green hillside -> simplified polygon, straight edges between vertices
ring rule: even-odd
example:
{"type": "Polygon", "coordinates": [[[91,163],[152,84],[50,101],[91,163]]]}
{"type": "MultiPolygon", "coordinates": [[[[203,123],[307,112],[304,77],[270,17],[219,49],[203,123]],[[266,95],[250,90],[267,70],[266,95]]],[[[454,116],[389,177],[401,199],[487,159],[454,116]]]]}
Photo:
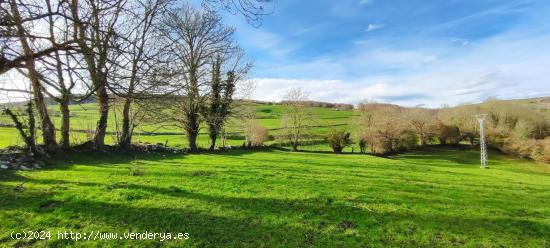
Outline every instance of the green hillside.
{"type": "MultiPolygon", "coordinates": [[[[168,145],[179,147],[185,147],[187,142],[183,134],[183,130],[173,125],[166,125],[166,127],[159,127],[158,123],[149,123],[145,122],[140,124],[134,131],[138,134],[134,136],[134,142],[165,143],[168,141],[168,145]],[[139,135],[146,133],[148,135],[139,135]]],[[[310,128],[308,132],[314,135],[324,135],[329,128],[333,127],[346,128],[352,121],[353,116],[357,114],[354,110],[339,110],[317,107],[310,107],[310,110],[316,119],[314,127],[310,128]]],[[[73,143],[81,143],[87,140],[88,136],[85,131],[89,132],[95,129],[95,123],[98,117],[98,109],[97,104],[91,103],[77,105],[71,105],[71,128],[81,132],[72,132],[73,143]]],[[[281,124],[281,120],[284,110],[284,106],[279,104],[247,103],[249,107],[255,110],[258,123],[270,130],[270,134],[275,135],[280,133],[281,124]]],[[[0,127],[0,147],[5,147],[11,145],[22,145],[23,143],[18,136],[15,128],[7,127],[0,127]]],[[[231,120],[228,124],[227,132],[231,135],[227,145],[241,145],[244,140],[241,131],[238,127],[239,120],[231,120]]],[[[116,132],[116,115],[121,115],[111,108],[109,121],[108,132],[116,132]]],[[[202,128],[198,142],[202,147],[207,147],[208,143],[208,139],[206,134],[206,128],[202,128]]],[[[60,127],[60,115],[53,104],[50,109],[55,121],[56,127],[60,127]]],[[[0,117],[0,124],[11,124],[11,120],[6,116],[0,117]]],[[[106,139],[107,143],[115,144],[115,137],[112,135],[106,139]]]]}
{"type": "MultiPolygon", "coordinates": [[[[342,128],[353,132],[354,117],[360,114],[355,110],[340,110],[318,107],[308,107],[315,118],[313,126],[307,132],[320,140],[330,128],[342,128]]],[[[161,126],[157,123],[142,122],[135,130],[136,134],[134,138],[134,142],[161,143],[176,147],[187,147],[187,142],[183,130],[173,125],[165,125],[161,126]]],[[[95,123],[98,117],[98,108],[96,103],[70,105],[71,115],[71,129],[80,131],[71,133],[72,142],[76,144],[84,142],[91,137],[91,131],[95,130],[95,123]]],[[[276,135],[281,133],[281,120],[284,113],[284,104],[250,102],[245,104],[250,108],[254,109],[257,122],[268,129],[270,135],[276,135]]],[[[481,105],[497,102],[509,103],[526,106],[544,114],[550,121],[550,98],[541,98],[506,100],[493,100],[483,103],[473,105],[481,105]]],[[[226,144],[234,146],[241,145],[244,140],[241,130],[238,125],[241,121],[238,117],[229,121],[227,125],[228,139],[226,144]]],[[[0,148],[12,145],[19,145],[23,144],[15,129],[10,127],[0,127],[0,148]]],[[[116,123],[120,118],[120,113],[111,108],[108,129],[113,134],[117,129],[116,123]]],[[[206,133],[206,128],[203,128],[198,138],[198,144],[203,147],[207,147],[209,142],[206,133]]],[[[50,105],[49,109],[53,116],[57,128],[60,126],[60,115],[55,105],[50,105]]],[[[308,150],[328,150],[326,144],[319,145],[307,144],[308,150]]],[[[11,121],[6,115],[0,115],[0,124],[11,125],[11,121]]],[[[114,144],[116,140],[114,134],[106,138],[107,143],[114,144]]],[[[351,146],[346,149],[351,150],[351,146]]]]}
{"type": "MultiPolygon", "coordinates": [[[[332,154],[328,145],[321,138],[332,127],[352,129],[357,110],[338,110],[314,107],[310,109],[315,115],[314,125],[307,130],[314,138],[300,147],[307,152],[288,152],[269,148],[258,150],[235,150],[205,154],[174,155],[170,154],[71,153],[50,159],[47,169],[28,171],[4,171],[0,177],[0,246],[75,247],[99,246],[106,247],[363,247],[545,247],[550,245],[547,235],[550,231],[550,168],[545,164],[515,158],[490,150],[488,170],[479,170],[479,152],[475,149],[455,149],[426,147],[396,156],[385,158],[361,154],[332,154]],[[57,239],[57,231],[68,231],[84,233],[116,233],[120,235],[130,232],[187,232],[189,240],[129,240],[125,239],[81,241],[57,239]],[[46,240],[15,240],[7,236],[10,230],[49,230],[54,238],[46,240]]],[[[179,129],[161,127],[153,123],[145,123],[136,132],[157,132],[149,135],[135,135],[134,142],[167,143],[171,146],[186,147],[186,140],[179,129]]],[[[276,104],[248,103],[255,110],[257,121],[269,129],[271,135],[279,135],[284,106],[276,104]]],[[[97,108],[94,104],[72,105],[73,128],[85,130],[94,126],[97,108]]],[[[21,144],[14,128],[4,127],[0,129],[0,146],[21,144]]],[[[228,124],[229,145],[239,146],[244,141],[236,120],[228,124]]],[[[87,133],[73,132],[73,143],[86,142],[87,133]]],[[[198,143],[205,148],[208,144],[207,135],[202,131],[198,143]]],[[[109,131],[116,130],[112,117],[109,131]]],[[[107,141],[114,145],[115,140],[112,134],[107,141]]],[[[531,106],[540,106],[530,102],[523,102],[531,106]]],[[[348,152],[358,147],[347,147],[348,152]]]]}

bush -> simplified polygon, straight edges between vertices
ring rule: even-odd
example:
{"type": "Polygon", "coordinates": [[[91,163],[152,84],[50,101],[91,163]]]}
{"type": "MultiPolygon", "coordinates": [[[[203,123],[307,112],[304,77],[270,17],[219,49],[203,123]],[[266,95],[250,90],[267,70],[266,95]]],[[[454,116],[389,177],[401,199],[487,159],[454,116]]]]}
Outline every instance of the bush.
{"type": "Polygon", "coordinates": [[[403,130],[399,135],[397,147],[401,149],[408,150],[416,148],[418,145],[419,138],[415,131],[411,130],[403,130]]]}
{"type": "Polygon", "coordinates": [[[350,137],[350,133],[348,133],[343,130],[341,130],[331,129],[327,135],[327,140],[334,152],[335,153],[341,153],[343,149],[351,143],[350,137]]]}
{"type": "Polygon", "coordinates": [[[519,137],[510,137],[504,142],[498,146],[501,150],[508,154],[512,154],[516,156],[528,159],[532,159],[546,163],[550,163],[550,136],[543,140],[527,139],[519,137]]]}
{"type": "Polygon", "coordinates": [[[253,125],[248,129],[248,133],[249,141],[250,146],[256,147],[263,146],[264,142],[268,141],[269,139],[268,129],[260,125],[253,125]]]}
{"type": "Polygon", "coordinates": [[[535,142],[535,146],[530,155],[535,160],[550,164],[550,137],[548,137],[543,140],[538,140],[535,142]]]}
{"type": "Polygon", "coordinates": [[[360,137],[359,144],[360,152],[363,153],[367,152],[366,151],[367,144],[367,140],[366,139],[362,137],[361,139],[360,137]]]}
{"type": "Polygon", "coordinates": [[[447,143],[451,144],[456,145],[460,142],[461,138],[460,130],[458,126],[454,125],[446,125],[440,120],[438,120],[433,129],[435,130],[435,135],[438,139],[441,145],[446,145],[447,143]]]}

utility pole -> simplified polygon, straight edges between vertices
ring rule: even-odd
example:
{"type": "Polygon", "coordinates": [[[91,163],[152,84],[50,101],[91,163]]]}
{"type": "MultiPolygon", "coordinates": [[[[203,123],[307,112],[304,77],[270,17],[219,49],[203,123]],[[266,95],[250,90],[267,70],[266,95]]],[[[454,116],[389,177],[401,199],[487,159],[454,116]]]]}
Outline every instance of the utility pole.
{"type": "Polygon", "coordinates": [[[485,120],[487,116],[487,114],[479,114],[472,116],[477,119],[480,125],[480,142],[481,168],[483,169],[488,168],[487,162],[488,162],[487,148],[487,144],[486,140],[484,126],[485,128],[485,120]]]}

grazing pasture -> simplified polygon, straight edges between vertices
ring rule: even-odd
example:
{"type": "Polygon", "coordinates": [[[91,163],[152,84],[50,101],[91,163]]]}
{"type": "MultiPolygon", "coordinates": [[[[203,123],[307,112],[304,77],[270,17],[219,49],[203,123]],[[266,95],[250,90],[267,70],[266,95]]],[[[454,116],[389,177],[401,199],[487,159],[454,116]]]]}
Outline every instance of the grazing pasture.
{"type": "MultiPolygon", "coordinates": [[[[167,123],[160,125],[152,120],[142,121],[135,131],[133,142],[161,143],[170,146],[183,148],[187,147],[187,141],[182,129],[177,127],[173,124],[167,123]]],[[[72,115],[71,120],[71,136],[73,144],[78,144],[86,141],[92,137],[91,133],[95,128],[96,121],[98,117],[98,108],[96,103],[86,103],[88,104],[70,105],[72,115]]],[[[359,114],[353,110],[339,110],[317,107],[310,107],[309,109],[313,115],[318,116],[317,125],[308,129],[308,133],[322,139],[324,135],[331,127],[346,128],[350,128],[353,118],[359,114]]],[[[251,109],[254,113],[254,121],[269,129],[269,134],[274,135],[281,134],[281,118],[284,113],[284,106],[279,104],[247,103],[246,108],[251,109]]],[[[227,130],[228,136],[227,145],[238,146],[244,142],[243,130],[239,125],[242,121],[237,117],[227,123],[227,130]]],[[[0,127],[0,148],[12,145],[22,145],[24,144],[14,127],[0,127]]],[[[111,109],[109,123],[107,129],[110,133],[105,140],[107,144],[116,144],[116,138],[114,134],[117,130],[117,119],[120,115],[116,109],[111,109]]],[[[202,127],[198,139],[199,146],[203,147],[208,147],[207,127],[202,127]]],[[[8,125],[12,123],[8,116],[0,115],[0,124],[8,125]]],[[[60,125],[60,115],[52,114],[57,127],[60,125]]],[[[328,150],[328,144],[314,149],[318,150],[328,150]]],[[[49,106],[50,112],[56,113],[54,106],[49,106]]],[[[39,142],[41,137],[38,134],[39,142]]],[[[57,132],[58,137],[61,132],[57,132]]],[[[310,146],[311,150],[315,147],[310,146]]]]}
{"type": "Polygon", "coordinates": [[[174,155],[118,154],[81,154],[52,158],[48,169],[33,171],[1,172],[0,177],[0,243],[4,246],[58,246],[69,245],[77,247],[182,247],[415,247],[465,246],[474,247],[548,247],[550,243],[550,168],[546,165],[510,157],[494,152],[490,152],[490,169],[479,169],[477,150],[426,149],[389,158],[352,154],[333,154],[321,152],[294,153],[276,150],[237,150],[211,154],[174,155]],[[70,241],[57,239],[57,231],[64,230],[79,232],[180,232],[189,234],[189,240],[126,240],[70,241]],[[8,234],[13,231],[44,230],[52,232],[52,240],[12,240],[8,234]]]}

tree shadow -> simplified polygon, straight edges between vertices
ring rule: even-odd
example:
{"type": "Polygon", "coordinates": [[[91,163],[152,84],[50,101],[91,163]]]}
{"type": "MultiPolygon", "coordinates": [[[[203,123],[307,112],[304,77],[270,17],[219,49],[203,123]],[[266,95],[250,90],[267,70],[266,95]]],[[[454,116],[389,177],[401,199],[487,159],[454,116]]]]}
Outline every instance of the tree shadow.
{"type": "MultiPolygon", "coordinates": [[[[459,215],[439,210],[432,206],[446,204],[450,210],[464,208],[460,203],[450,201],[446,202],[423,193],[412,194],[406,198],[349,198],[322,194],[298,197],[290,195],[286,198],[205,194],[199,189],[188,189],[176,186],[161,187],[133,182],[114,182],[110,184],[87,182],[74,182],[57,179],[37,179],[12,173],[1,177],[11,182],[26,181],[42,186],[45,190],[34,189],[18,192],[10,186],[0,184],[0,195],[4,202],[0,203],[0,210],[7,211],[30,212],[46,218],[61,220],[59,226],[48,222],[40,227],[47,228],[63,227],[84,230],[98,226],[111,231],[130,230],[140,232],[189,232],[192,239],[175,244],[205,247],[258,247],[273,246],[296,247],[318,246],[322,247],[337,246],[368,246],[373,244],[383,246],[463,246],[469,239],[480,242],[486,240],[497,245],[512,238],[518,242],[527,238],[541,240],[550,232],[550,224],[541,220],[544,216],[515,216],[510,211],[507,215],[496,217],[481,214],[473,216],[459,215]],[[58,187],[74,187],[83,187],[78,192],[84,192],[88,189],[98,189],[108,195],[121,190],[137,194],[144,192],[139,199],[97,200],[91,195],[57,198],[58,187]],[[54,207],[48,208],[40,207],[51,202],[59,202],[54,207]],[[394,210],[379,206],[401,206],[394,210]],[[448,239],[454,236],[463,237],[453,241],[448,239]],[[411,211],[412,207],[429,211],[411,211]],[[398,236],[410,237],[406,240],[395,238],[398,236]],[[189,202],[199,202],[200,204],[186,204],[189,202]],[[427,243],[417,243],[427,239],[427,243]],[[173,204],[175,198],[179,204],[173,204]]],[[[95,154],[66,157],[66,164],[59,164],[62,170],[75,163],[87,166],[104,166],[108,163],[127,163],[137,159],[158,162],[185,157],[181,155],[166,156],[158,155],[118,157],[103,157],[98,159],[95,154]]],[[[241,157],[259,150],[232,150],[215,155],[241,157]]],[[[246,177],[256,171],[239,170],[239,176],[246,177]]],[[[518,200],[511,207],[523,209],[525,204],[518,200]]],[[[158,246],[163,244],[151,241],[140,245],[158,246]]],[[[120,245],[137,245],[138,243],[121,242],[120,245]]],[[[331,166],[327,164],[317,163],[313,165],[331,166]]],[[[313,180],[310,176],[299,180],[313,180]]],[[[491,207],[485,207],[483,211],[491,211],[491,207]]],[[[308,173],[302,169],[293,172],[308,173]]],[[[470,198],[466,203],[472,203],[470,198]]]]}
{"type": "MultiPolygon", "coordinates": [[[[409,163],[417,165],[424,165],[447,168],[460,168],[464,166],[471,167],[480,167],[480,156],[479,151],[473,148],[465,148],[456,150],[447,148],[429,147],[422,149],[409,152],[395,156],[393,158],[401,161],[405,160],[409,163]]],[[[543,166],[538,166],[534,163],[531,163],[532,166],[510,166],[511,162],[524,163],[533,161],[519,158],[515,158],[493,149],[489,149],[489,159],[488,163],[489,169],[495,168],[516,173],[543,176],[550,176],[550,170],[543,166]]]]}
{"type": "MultiPolygon", "coordinates": [[[[494,218],[488,217],[446,215],[442,212],[418,213],[402,210],[389,212],[376,207],[385,204],[403,204],[401,200],[351,199],[345,201],[329,196],[320,196],[302,199],[283,199],[256,197],[237,197],[206,194],[175,187],[165,188],[134,184],[122,184],[117,187],[137,192],[142,191],[149,192],[151,197],[158,198],[172,197],[186,201],[190,200],[204,202],[210,209],[190,208],[185,205],[164,205],[157,201],[151,205],[143,205],[131,200],[119,202],[100,201],[78,198],[64,200],[51,210],[44,210],[39,206],[46,200],[53,201],[54,197],[35,194],[29,194],[13,207],[7,209],[24,209],[40,214],[59,216],[64,219],[64,228],[85,230],[87,226],[80,223],[87,223],[93,226],[102,225],[140,232],[188,232],[192,238],[188,241],[194,246],[208,247],[215,246],[236,247],[249,246],[281,246],[290,247],[335,245],[342,239],[355,246],[366,245],[373,237],[372,230],[396,232],[393,235],[423,235],[427,232],[453,234],[479,234],[487,235],[488,239],[497,242],[499,239],[512,236],[521,239],[530,238],[543,239],[550,230],[550,224],[519,217],[494,218]],[[358,231],[355,237],[347,235],[345,229],[340,228],[343,222],[351,223],[351,228],[358,231]]],[[[407,244],[389,237],[387,240],[376,240],[385,245],[413,245],[419,240],[410,239],[407,244]]],[[[53,184],[63,184],[63,180],[37,180],[36,183],[53,184]]],[[[105,187],[105,185],[91,183],[82,185],[89,187],[105,187]]],[[[436,203],[423,200],[423,205],[429,206],[436,203]]],[[[476,236],[468,238],[483,239],[476,236]]],[[[436,242],[431,245],[445,244],[436,242]]]]}

